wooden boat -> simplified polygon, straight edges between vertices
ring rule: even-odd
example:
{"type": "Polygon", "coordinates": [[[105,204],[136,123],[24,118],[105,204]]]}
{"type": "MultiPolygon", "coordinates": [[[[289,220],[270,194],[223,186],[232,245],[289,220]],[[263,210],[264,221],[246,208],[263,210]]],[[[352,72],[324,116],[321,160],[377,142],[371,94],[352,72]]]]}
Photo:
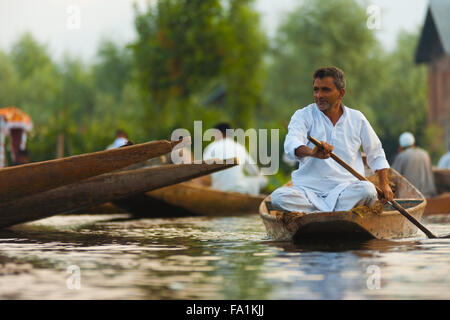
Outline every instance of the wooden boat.
{"type": "Polygon", "coordinates": [[[67,214],[73,214],[77,215],[86,214],[109,214],[128,213],[127,211],[121,208],[120,208],[113,203],[112,202],[108,202],[102,204],[87,208],[83,208],[72,211],[67,214]]]}
{"type": "MultiPolygon", "coordinates": [[[[386,204],[383,209],[378,201],[375,208],[359,207],[343,212],[318,212],[309,214],[274,210],[271,204],[269,195],[260,205],[259,209],[260,215],[270,238],[282,241],[304,242],[311,241],[330,241],[381,239],[391,239],[411,237],[417,232],[417,228],[395,209],[386,204]]],[[[423,195],[408,181],[394,170],[390,169],[390,180],[394,183],[395,197],[398,203],[404,207],[410,214],[420,221],[427,202],[423,195]]],[[[376,183],[377,178],[373,175],[370,179],[376,183]]]]}
{"type": "Polygon", "coordinates": [[[235,192],[227,192],[214,189],[210,187],[188,182],[185,182],[163,188],[157,189],[135,197],[114,202],[117,206],[138,216],[153,216],[158,212],[166,217],[171,216],[190,216],[194,215],[211,216],[233,216],[254,213],[258,213],[258,206],[265,197],[265,195],[254,196],[235,192]],[[148,207],[152,207],[152,212],[149,213],[148,207]]]}
{"type": "Polygon", "coordinates": [[[433,168],[433,171],[435,183],[438,194],[437,197],[427,198],[427,205],[424,212],[424,215],[443,214],[450,214],[450,169],[441,169],[433,168]]]}
{"type": "Polygon", "coordinates": [[[435,197],[425,199],[427,200],[427,204],[424,213],[424,215],[445,214],[450,214],[450,192],[445,192],[435,197]]]}
{"type": "Polygon", "coordinates": [[[0,228],[6,227],[51,216],[57,214],[66,213],[94,206],[115,200],[184,181],[231,167],[236,164],[190,164],[170,165],[109,173],[95,177],[76,183],[64,186],[27,197],[20,200],[6,203],[0,205],[0,228]]]}
{"type": "Polygon", "coordinates": [[[181,141],[171,142],[162,140],[134,145],[103,151],[85,154],[47,161],[33,163],[0,169],[0,203],[3,203],[72,183],[79,181],[98,175],[120,169],[139,162],[170,152],[174,146],[181,141]]]}
{"type": "Polygon", "coordinates": [[[450,169],[441,169],[433,168],[434,180],[435,180],[436,188],[438,193],[450,192],[450,169]]]}

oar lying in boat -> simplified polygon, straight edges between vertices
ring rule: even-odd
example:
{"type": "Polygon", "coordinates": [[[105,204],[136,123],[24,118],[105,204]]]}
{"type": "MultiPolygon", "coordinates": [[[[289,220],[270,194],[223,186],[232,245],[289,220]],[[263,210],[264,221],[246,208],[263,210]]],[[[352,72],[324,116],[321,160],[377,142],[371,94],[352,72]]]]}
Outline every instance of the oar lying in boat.
{"type": "Polygon", "coordinates": [[[86,179],[91,177],[123,168],[170,152],[181,141],[170,142],[165,140],[161,140],[98,152],[85,154],[58,159],[28,164],[0,169],[0,203],[8,202],[12,200],[27,196],[86,179]]]}
{"type": "Polygon", "coordinates": [[[118,172],[108,173],[79,182],[43,192],[15,201],[0,205],[0,229],[22,223],[40,219],[57,214],[68,213],[138,194],[185,181],[237,165],[237,159],[234,159],[234,163],[227,161],[221,164],[190,164],[168,165],[118,172]]]}
{"type": "MultiPolygon", "coordinates": [[[[437,236],[429,230],[416,219],[412,216],[399,204],[394,200],[387,202],[398,211],[417,227],[426,234],[428,238],[450,238],[450,235],[442,236],[437,236]]],[[[340,158],[331,152],[330,157],[337,162],[346,169],[358,179],[364,181],[370,181],[366,178],[360,174],[346,163],[340,158]]],[[[308,135],[308,139],[319,148],[323,148],[321,142],[314,138],[308,135]]],[[[376,190],[380,196],[383,196],[383,192],[379,187],[375,185],[376,190]]]]}

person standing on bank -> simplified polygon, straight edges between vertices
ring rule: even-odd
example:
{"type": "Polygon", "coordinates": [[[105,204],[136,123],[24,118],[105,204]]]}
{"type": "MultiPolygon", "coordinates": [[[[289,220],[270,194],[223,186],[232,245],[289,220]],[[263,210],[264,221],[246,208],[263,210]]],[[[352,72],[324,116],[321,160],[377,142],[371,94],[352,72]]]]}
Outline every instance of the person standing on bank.
{"type": "Polygon", "coordinates": [[[396,170],[414,185],[426,197],[432,197],[437,194],[434,179],[430,157],[426,151],[415,146],[415,139],[412,133],[408,132],[403,132],[399,138],[400,152],[396,157],[391,167],[396,170]]]}
{"type": "Polygon", "coordinates": [[[377,173],[380,182],[379,186],[383,193],[382,202],[393,200],[393,193],[389,184],[388,171],[389,165],[380,141],[367,119],[361,112],[345,106],[342,102],[345,93],[346,82],[344,72],[336,67],[325,67],[314,71],[313,78],[314,103],[296,111],[290,121],[284,145],[285,152],[290,158],[299,161],[299,168],[292,173],[292,187],[284,186],[277,189],[271,194],[271,201],[274,207],[282,210],[309,213],[319,211],[347,211],[359,205],[372,206],[378,198],[377,191],[372,183],[365,181],[360,181],[330,157],[331,151],[364,176],[364,167],[360,151],[361,145],[367,156],[367,162],[371,170],[377,173]],[[319,148],[307,140],[309,135],[321,141],[323,148],[319,148]]]}

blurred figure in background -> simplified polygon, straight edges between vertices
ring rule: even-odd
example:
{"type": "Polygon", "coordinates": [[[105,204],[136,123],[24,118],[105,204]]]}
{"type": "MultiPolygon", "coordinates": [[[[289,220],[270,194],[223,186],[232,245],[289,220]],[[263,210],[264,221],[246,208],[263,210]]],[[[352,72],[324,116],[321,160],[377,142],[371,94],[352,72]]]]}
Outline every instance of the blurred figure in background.
{"type": "Polygon", "coordinates": [[[438,169],[450,169],[450,144],[449,142],[448,149],[449,151],[441,157],[438,163],[438,169]]]}
{"type": "Polygon", "coordinates": [[[19,152],[17,153],[15,162],[12,164],[13,166],[17,165],[21,165],[29,163],[30,161],[28,150],[24,149],[26,150],[19,150],[19,152]]]}
{"type": "Polygon", "coordinates": [[[215,126],[222,134],[214,139],[217,139],[207,146],[203,155],[204,160],[217,158],[223,160],[235,157],[238,159],[238,165],[222,171],[211,174],[211,179],[212,187],[219,190],[243,193],[245,194],[256,195],[260,194],[260,190],[267,185],[267,178],[260,174],[259,168],[254,160],[247,152],[245,147],[226,136],[226,130],[231,128],[229,124],[225,123],[220,123],[215,126]]]}
{"type": "Polygon", "coordinates": [[[125,145],[129,142],[128,137],[128,136],[124,130],[118,129],[116,132],[115,139],[113,143],[107,147],[107,150],[115,148],[118,148],[125,145]]]}
{"type": "Polygon", "coordinates": [[[11,107],[0,108],[0,148],[2,149],[0,152],[0,167],[6,166],[5,148],[5,135],[9,136],[10,144],[10,154],[13,165],[19,165],[29,162],[28,156],[23,158],[20,154],[26,153],[27,133],[31,131],[33,127],[33,124],[29,115],[20,109],[14,106],[9,106],[11,107]]]}
{"type": "Polygon", "coordinates": [[[415,139],[411,132],[403,132],[399,138],[399,153],[396,157],[392,166],[392,168],[396,170],[408,180],[423,193],[425,197],[432,197],[436,195],[436,190],[430,157],[426,151],[415,146],[415,139]]]}

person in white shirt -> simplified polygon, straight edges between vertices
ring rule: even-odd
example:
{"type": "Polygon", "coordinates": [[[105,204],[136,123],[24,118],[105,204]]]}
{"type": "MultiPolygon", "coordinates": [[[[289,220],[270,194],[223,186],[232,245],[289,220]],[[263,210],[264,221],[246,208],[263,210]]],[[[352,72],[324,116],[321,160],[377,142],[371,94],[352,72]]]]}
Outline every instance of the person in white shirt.
{"type": "Polygon", "coordinates": [[[449,145],[449,151],[441,157],[437,165],[438,169],[450,169],[450,142],[449,145]]]}
{"type": "Polygon", "coordinates": [[[360,181],[330,157],[331,151],[364,176],[365,171],[361,155],[361,146],[367,157],[367,162],[371,170],[377,173],[380,179],[380,187],[383,192],[381,200],[385,202],[393,199],[393,193],[389,184],[388,172],[389,166],[380,141],[367,119],[361,112],[344,106],[341,102],[345,93],[345,77],[343,71],[335,67],[325,67],[317,70],[313,76],[314,103],[296,111],[292,117],[288,127],[288,132],[284,144],[285,152],[290,158],[299,161],[299,168],[292,173],[292,187],[284,186],[277,189],[271,194],[271,202],[275,208],[282,210],[309,213],[319,211],[347,211],[358,205],[373,205],[377,199],[377,191],[372,183],[364,181],[360,181]],[[323,148],[319,148],[307,140],[308,135],[322,142],[323,148]]]}
{"type": "Polygon", "coordinates": [[[118,129],[116,132],[116,134],[114,142],[107,147],[107,150],[118,148],[127,144],[129,140],[128,139],[128,135],[122,130],[118,129]]]}
{"type": "Polygon", "coordinates": [[[238,160],[238,165],[222,171],[211,174],[211,180],[212,188],[224,191],[230,191],[253,195],[258,195],[263,188],[267,185],[267,178],[261,174],[257,164],[247,152],[244,146],[227,137],[226,130],[231,128],[228,123],[220,123],[214,127],[221,132],[221,136],[216,137],[216,140],[207,146],[204,151],[203,156],[203,160],[220,159],[224,160],[236,157],[238,160]]]}

